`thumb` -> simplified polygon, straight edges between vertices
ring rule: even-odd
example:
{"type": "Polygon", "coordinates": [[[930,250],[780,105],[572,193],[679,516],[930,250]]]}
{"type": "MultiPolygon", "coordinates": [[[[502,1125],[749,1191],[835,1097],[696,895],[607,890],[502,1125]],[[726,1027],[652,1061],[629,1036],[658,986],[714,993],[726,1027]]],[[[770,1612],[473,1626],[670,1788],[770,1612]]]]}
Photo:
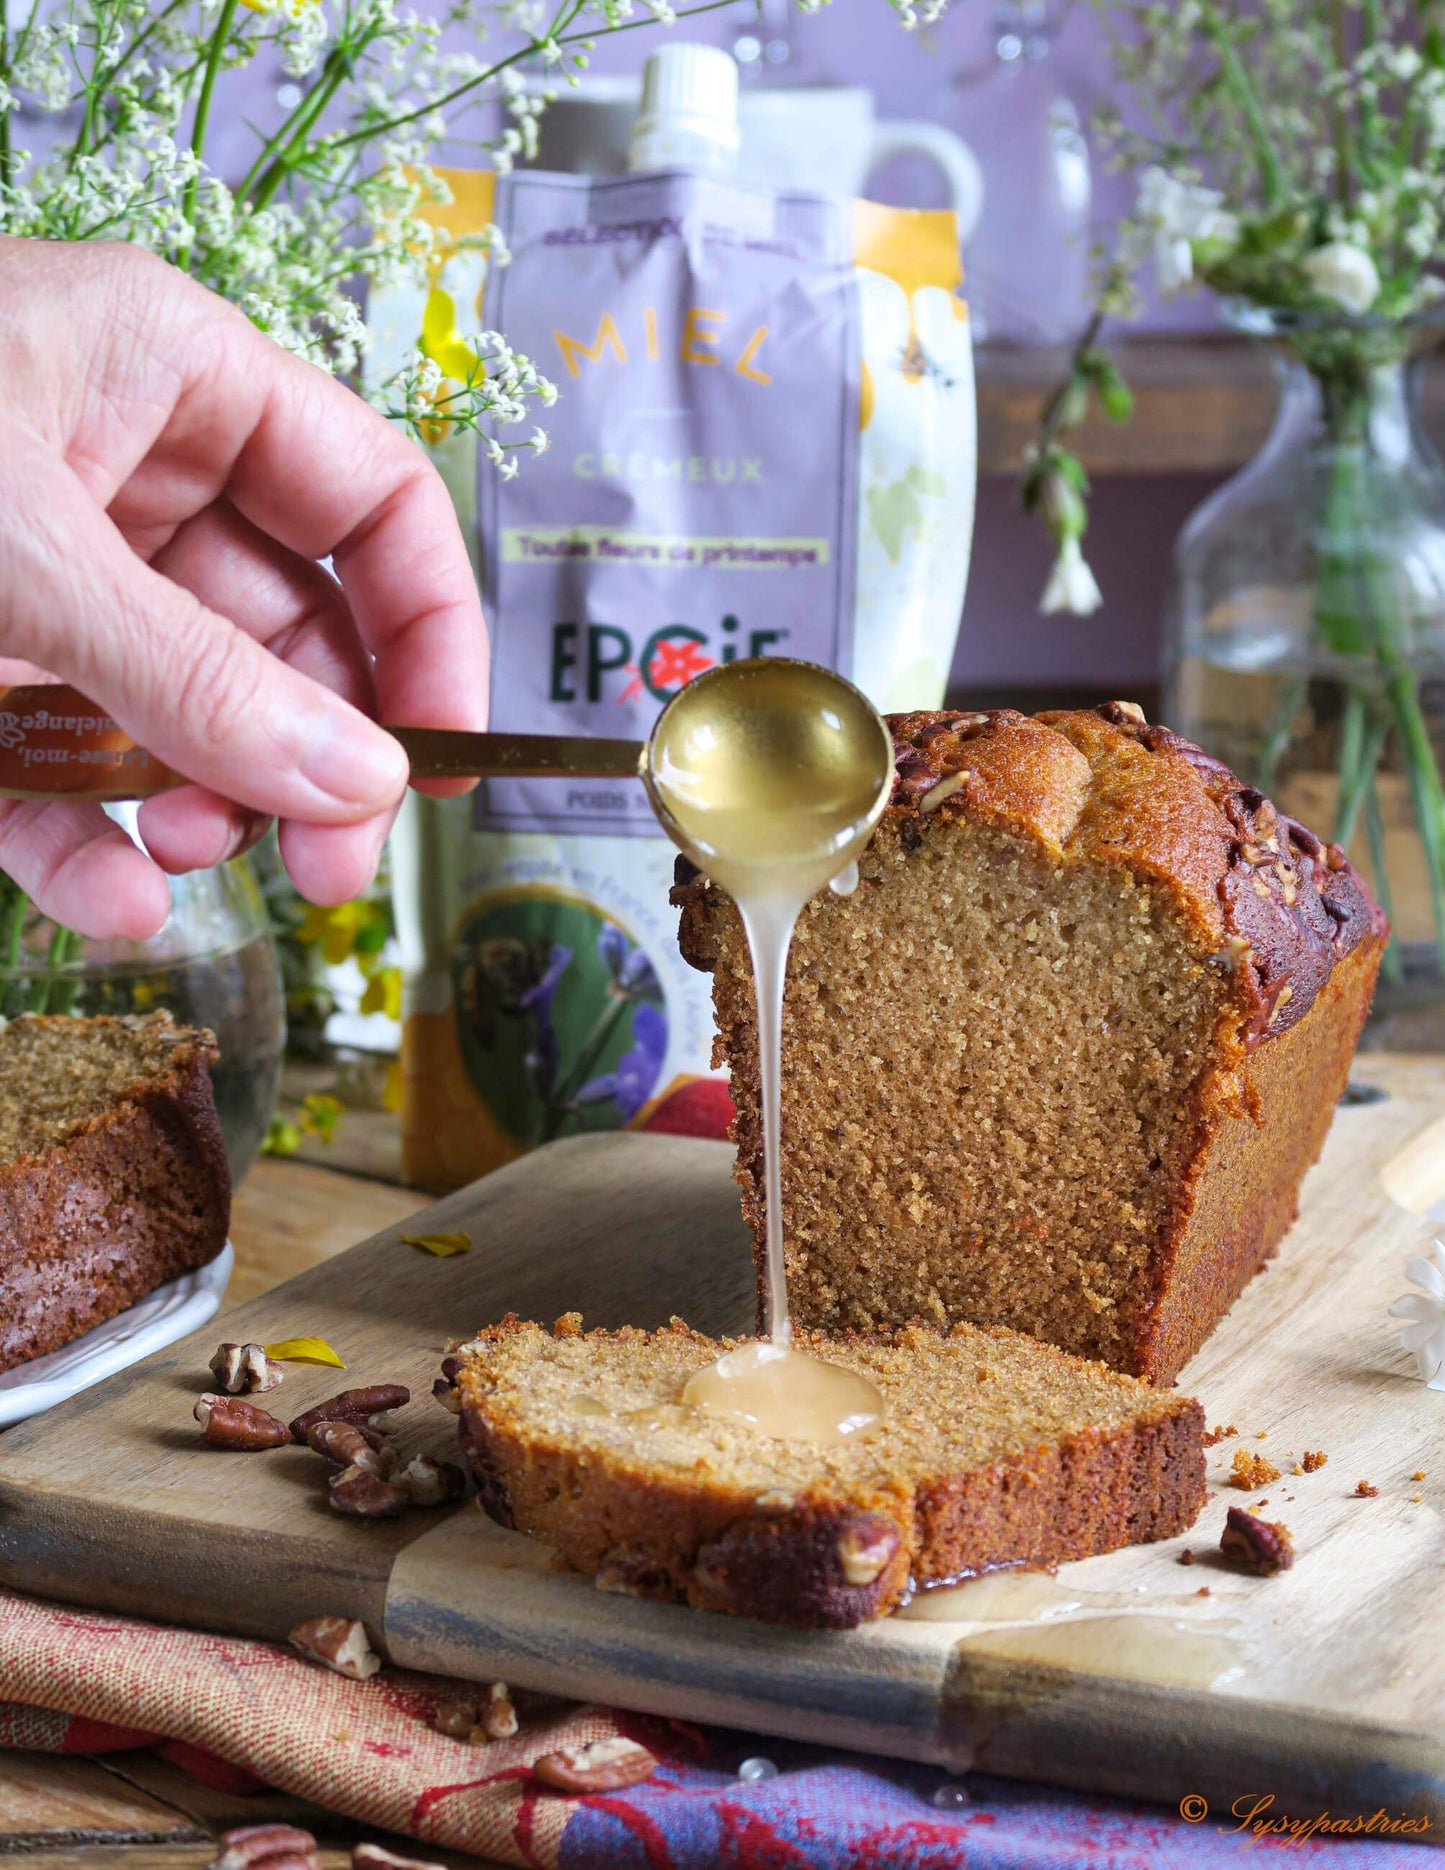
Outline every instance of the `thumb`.
{"type": "Polygon", "coordinates": [[[400,746],[353,706],[267,652],[240,629],[138,559],[68,466],[38,443],[8,449],[0,459],[0,540],[6,576],[0,582],[0,648],[32,660],[105,706],[127,733],[184,776],[258,812],[318,824],[352,824],[390,810],[404,791],[408,765],[400,746]]]}

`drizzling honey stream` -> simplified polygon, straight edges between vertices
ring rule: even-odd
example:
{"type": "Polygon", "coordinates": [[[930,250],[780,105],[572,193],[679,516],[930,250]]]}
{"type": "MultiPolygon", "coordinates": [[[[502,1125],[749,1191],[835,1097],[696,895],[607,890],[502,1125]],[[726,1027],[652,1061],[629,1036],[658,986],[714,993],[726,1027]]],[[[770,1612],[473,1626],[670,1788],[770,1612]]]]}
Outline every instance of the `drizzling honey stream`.
{"type": "Polygon", "coordinates": [[[792,1349],[785,1273],[781,1164],[781,1029],[787,956],[796,919],[810,898],[836,878],[856,882],[856,860],[868,842],[891,793],[892,745],[882,720],[858,689],[824,668],[780,658],[720,665],[682,689],[658,718],[642,769],[659,820],[683,851],[734,899],[746,931],[756,984],[764,1137],[767,1244],[767,1338],[740,1346],[691,1378],[682,1402],[711,1414],[751,1423],[767,1435],[818,1442],[840,1442],[882,1420],[884,1401],[874,1384],[851,1370],[792,1349]]]}

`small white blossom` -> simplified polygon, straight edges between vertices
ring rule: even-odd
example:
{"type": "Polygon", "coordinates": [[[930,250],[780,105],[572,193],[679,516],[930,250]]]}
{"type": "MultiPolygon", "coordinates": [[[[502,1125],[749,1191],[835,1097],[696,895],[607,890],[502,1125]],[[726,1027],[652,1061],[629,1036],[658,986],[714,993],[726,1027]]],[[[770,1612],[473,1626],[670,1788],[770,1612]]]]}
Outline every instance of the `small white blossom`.
{"type": "Polygon", "coordinates": [[[1410,1260],[1405,1275],[1422,1292],[1406,1294],[1389,1307],[1390,1316],[1407,1320],[1399,1332],[1401,1347],[1415,1356],[1421,1380],[1433,1389],[1445,1391],[1445,1241],[1438,1239],[1433,1243],[1429,1257],[1419,1256],[1410,1260]]]}
{"type": "Polygon", "coordinates": [[[1038,607],[1044,615],[1065,612],[1080,616],[1090,615],[1100,607],[1104,597],[1084,556],[1077,536],[1067,535],[1060,541],[1057,556],[1038,607]]]}
{"type": "Polygon", "coordinates": [[[1313,250],[1304,257],[1303,270],[1310,287],[1318,296],[1333,301],[1354,315],[1365,314],[1374,303],[1380,291],[1380,277],[1374,261],[1363,247],[1350,241],[1336,240],[1313,250]]]}
{"type": "Polygon", "coordinates": [[[547,452],[550,447],[550,437],[547,431],[538,426],[534,428],[528,444],[536,455],[547,452]]]}
{"type": "Polygon", "coordinates": [[[1168,295],[1190,284],[1194,276],[1194,242],[1206,240],[1230,245],[1239,238],[1238,219],[1223,207],[1224,197],[1220,191],[1182,180],[1153,165],[1142,176],[1135,216],[1151,235],[1155,269],[1160,289],[1168,295]]]}

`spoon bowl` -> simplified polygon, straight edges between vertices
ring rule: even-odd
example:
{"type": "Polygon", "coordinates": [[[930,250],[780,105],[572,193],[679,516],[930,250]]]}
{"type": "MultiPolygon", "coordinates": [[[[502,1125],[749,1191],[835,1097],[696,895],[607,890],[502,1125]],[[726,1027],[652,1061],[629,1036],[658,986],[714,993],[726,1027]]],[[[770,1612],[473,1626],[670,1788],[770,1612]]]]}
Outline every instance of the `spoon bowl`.
{"type": "Polygon", "coordinates": [[[821,666],[778,657],[720,664],[691,681],[671,699],[658,718],[639,767],[661,825],[691,860],[731,894],[778,895],[805,902],[857,857],[867,843],[891,796],[894,769],[891,737],[878,711],[854,685],[821,666]]]}

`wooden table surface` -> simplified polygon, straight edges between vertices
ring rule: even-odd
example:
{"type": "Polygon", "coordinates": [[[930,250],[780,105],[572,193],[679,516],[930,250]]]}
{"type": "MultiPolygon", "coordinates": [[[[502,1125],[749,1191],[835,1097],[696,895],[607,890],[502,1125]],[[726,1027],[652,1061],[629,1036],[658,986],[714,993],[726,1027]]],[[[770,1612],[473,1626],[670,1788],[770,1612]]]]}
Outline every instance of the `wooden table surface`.
{"type": "MultiPolygon", "coordinates": [[[[367,1836],[450,1866],[480,1866],[483,1859],[386,1837],[283,1794],[239,1796],[209,1790],[178,1769],[143,1752],[71,1757],[0,1751],[0,1855],[45,1870],[201,1870],[215,1856],[215,1838],[231,1827],[280,1820],[300,1824],[318,1836],[326,1870],[346,1870],[352,1842],[367,1836]]],[[[417,1210],[428,1197],[396,1186],[303,1161],[261,1160],[235,1195],[232,1232],[237,1262],[224,1304],[238,1304],[417,1210]]]]}

